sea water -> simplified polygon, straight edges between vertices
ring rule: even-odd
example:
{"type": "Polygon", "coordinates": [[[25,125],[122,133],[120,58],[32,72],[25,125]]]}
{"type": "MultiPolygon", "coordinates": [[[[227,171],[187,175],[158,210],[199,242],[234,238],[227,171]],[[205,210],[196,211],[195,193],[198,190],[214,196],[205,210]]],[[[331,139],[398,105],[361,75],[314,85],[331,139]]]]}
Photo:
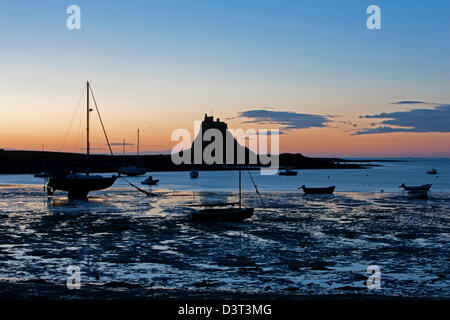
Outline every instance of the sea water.
{"type": "MultiPolygon", "coordinates": [[[[116,282],[150,288],[168,288],[225,292],[259,292],[314,295],[321,294],[370,294],[439,297],[450,297],[449,259],[450,255],[450,196],[448,160],[416,160],[404,162],[383,163],[382,167],[358,170],[300,170],[298,177],[261,176],[252,171],[263,201],[257,197],[247,176],[243,175],[244,186],[243,205],[255,207],[255,214],[249,221],[242,223],[201,224],[190,221],[191,204],[214,202],[237,201],[237,172],[200,172],[199,179],[191,180],[187,172],[151,173],[162,182],[155,188],[141,186],[160,194],[155,197],[147,197],[120,179],[111,189],[92,193],[89,201],[68,201],[64,193],[57,192],[49,199],[41,187],[42,180],[26,175],[0,175],[0,278],[10,281],[33,280],[65,284],[69,265],[80,267],[82,283],[102,284],[116,282]],[[409,199],[396,187],[403,182],[407,184],[433,183],[431,198],[427,200],[409,199]],[[306,196],[296,189],[303,184],[314,186],[336,185],[337,193],[327,196],[306,196]],[[381,272],[381,289],[373,291],[366,287],[368,265],[379,265],[381,272]],[[425,174],[432,167],[437,168],[439,178],[425,174]]],[[[138,183],[144,177],[135,177],[128,180],[138,183]]]]}

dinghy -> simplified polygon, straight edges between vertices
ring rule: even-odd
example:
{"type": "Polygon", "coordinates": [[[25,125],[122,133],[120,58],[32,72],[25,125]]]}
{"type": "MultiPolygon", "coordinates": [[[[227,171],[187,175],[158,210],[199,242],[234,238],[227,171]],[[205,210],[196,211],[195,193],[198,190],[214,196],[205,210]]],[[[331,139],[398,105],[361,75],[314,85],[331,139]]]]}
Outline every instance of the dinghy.
{"type": "Polygon", "coordinates": [[[403,184],[399,186],[399,188],[403,188],[406,191],[427,191],[431,188],[432,184],[428,184],[417,186],[407,186],[404,184],[403,184]]]}
{"type": "Polygon", "coordinates": [[[144,180],[140,183],[142,184],[147,185],[156,185],[159,181],[159,179],[154,179],[152,178],[154,177],[150,176],[148,177],[144,180]]]}
{"type": "Polygon", "coordinates": [[[331,194],[334,192],[335,188],[335,186],[325,187],[311,188],[313,187],[307,187],[304,185],[299,188],[299,189],[303,189],[303,192],[306,194],[331,194]]]}
{"type": "Polygon", "coordinates": [[[407,193],[408,197],[413,198],[423,199],[427,199],[428,197],[428,192],[430,189],[432,185],[431,184],[427,184],[419,186],[407,186],[403,184],[398,188],[403,188],[407,193]]]}

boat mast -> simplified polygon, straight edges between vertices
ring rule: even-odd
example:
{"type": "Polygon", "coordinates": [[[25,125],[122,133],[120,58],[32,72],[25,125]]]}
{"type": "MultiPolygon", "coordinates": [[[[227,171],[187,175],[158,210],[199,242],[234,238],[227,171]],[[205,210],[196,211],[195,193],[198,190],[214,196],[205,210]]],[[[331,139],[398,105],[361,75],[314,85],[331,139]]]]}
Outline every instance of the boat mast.
{"type": "Polygon", "coordinates": [[[87,92],[86,90],[87,96],[87,118],[86,137],[86,149],[87,151],[86,156],[87,162],[87,166],[86,171],[87,169],[87,174],[89,174],[89,155],[90,151],[89,136],[89,115],[90,111],[89,102],[89,97],[90,85],[88,81],[87,82],[87,87],[86,85],[87,92]]]}
{"type": "Polygon", "coordinates": [[[137,129],[137,162],[139,162],[139,144],[140,140],[139,142],[140,134],[139,129],[137,129]]]}

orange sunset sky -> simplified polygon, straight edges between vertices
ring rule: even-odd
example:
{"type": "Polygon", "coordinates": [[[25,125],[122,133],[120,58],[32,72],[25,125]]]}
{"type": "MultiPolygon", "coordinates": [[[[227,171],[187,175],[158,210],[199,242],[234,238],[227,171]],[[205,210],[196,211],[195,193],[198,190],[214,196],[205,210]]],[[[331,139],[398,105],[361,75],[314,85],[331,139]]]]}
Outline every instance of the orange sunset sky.
{"type": "MultiPolygon", "coordinates": [[[[83,152],[85,135],[85,82],[90,81],[111,142],[119,144],[125,139],[127,153],[135,153],[136,129],[141,129],[141,153],[159,152],[168,153],[177,142],[170,140],[171,132],[178,127],[193,131],[194,120],[202,120],[205,112],[228,122],[229,128],[280,128],[280,152],[298,152],[310,156],[367,157],[450,157],[450,40],[449,3],[438,2],[431,9],[422,2],[410,1],[407,15],[399,3],[380,1],[383,14],[382,30],[367,30],[366,2],[328,2],[326,11],[312,2],[284,1],[251,2],[179,1],[136,1],[122,7],[118,2],[104,6],[99,2],[79,1],[82,17],[81,30],[67,30],[66,4],[58,1],[45,1],[41,4],[0,3],[0,34],[3,45],[0,54],[0,148],[10,149],[44,150],[83,152]]],[[[93,113],[91,146],[94,153],[108,153],[98,120],[93,113]]],[[[122,154],[122,145],[117,145],[112,150],[122,154]]]]}

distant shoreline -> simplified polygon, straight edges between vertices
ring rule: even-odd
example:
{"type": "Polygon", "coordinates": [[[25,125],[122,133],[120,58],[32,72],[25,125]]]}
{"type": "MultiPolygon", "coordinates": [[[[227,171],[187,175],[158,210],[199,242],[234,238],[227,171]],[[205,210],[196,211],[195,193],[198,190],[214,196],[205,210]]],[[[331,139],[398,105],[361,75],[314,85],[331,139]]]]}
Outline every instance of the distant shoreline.
{"type": "MultiPolygon", "coordinates": [[[[46,151],[32,151],[4,150],[0,149],[0,174],[34,174],[40,172],[54,172],[62,169],[77,172],[84,172],[86,169],[86,155],[79,153],[56,152],[46,151]]],[[[153,172],[168,171],[190,171],[194,166],[190,164],[186,164],[176,165],[172,163],[171,154],[149,155],[141,155],[138,157],[135,155],[108,155],[92,154],[89,159],[89,171],[101,173],[108,172],[117,172],[118,168],[126,166],[139,166],[153,172]]],[[[383,160],[360,160],[333,158],[315,158],[303,156],[302,154],[284,153],[279,155],[279,168],[308,169],[360,169],[378,166],[378,164],[371,164],[371,162],[388,162],[383,160]]],[[[236,170],[243,167],[247,169],[258,169],[262,167],[261,165],[217,165],[195,164],[196,170],[209,171],[236,170]]]]}

